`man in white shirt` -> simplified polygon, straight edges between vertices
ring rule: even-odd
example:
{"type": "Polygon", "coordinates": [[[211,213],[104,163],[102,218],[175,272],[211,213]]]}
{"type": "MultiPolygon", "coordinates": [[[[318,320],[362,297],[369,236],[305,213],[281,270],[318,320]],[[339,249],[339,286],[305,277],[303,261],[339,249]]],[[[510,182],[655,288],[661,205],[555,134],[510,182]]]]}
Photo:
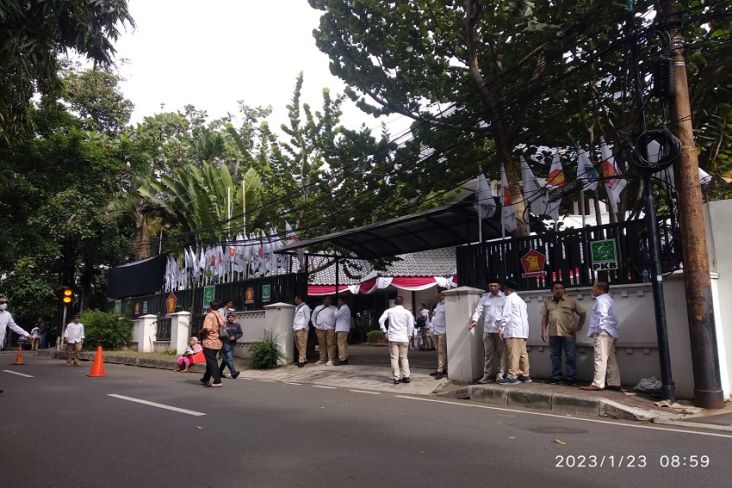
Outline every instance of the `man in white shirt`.
{"type": "Polygon", "coordinates": [[[499,328],[499,337],[505,341],[507,356],[508,376],[498,383],[502,385],[512,385],[520,383],[531,383],[532,381],[529,375],[529,359],[526,347],[529,331],[527,306],[517,293],[518,283],[508,280],[504,285],[505,301],[501,316],[499,328]]]}
{"type": "Polygon", "coordinates": [[[73,316],[72,321],[66,326],[63,337],[66,342],[66,350],[67,354],[66,361],[67,366],[72,364],[72,360],[74,366],[80,366],[80,353],[83,343],[85,337],[84,332],[84,326],[80,322],[80,315],[77,314],[73,316]]]}
{"type": "Polygon", "coordinates": [[[319,353],[319,361],[315,364],[320,365],[333,366],[335,361],[336,351],[335,330],[336,322],[335,313],[337,309],[332,304],[332,297],[326,296],[323,300],[322,304],[316,307],[312,314],[311,318],[316,331],[319,353]]]}
{"type": "Polygon", "coordinates": [[[435,296],[437,303],[433,312],[431,323],[432,334],[434,343],[437,350],[438,362],[436,371],[429,374],[437,379],[442,379],[447,372],[447,358],[446,335],[446,321],[444,297],[443,293],[444,288],[438,287],[436,291],[435,296]]]}
{"type": "MultiPolygon", "coordinates": [[[[18,334],[30,338],[30,334],[15,323],[11,313],[7,311],[8,304],[7,303],[7,299],[4,295],[0,295],[0,350],[4,349],[6,334],[6,330],[8,327],[18,334]]],[[[2,393],[3,389],[0,389],[0,393],[2,393]]]]}
{"type": "Polygon", "coordinates": [[[351,321],[351,310],[342,298],[338,298],[337,303],[337,310],[335,314],[336,322],[336,329],[335,327],[337,341],[338,361],[337,365],[348,365],[348,336],[350,331],[351,321]]]}
{"type": "Polygon", "coordinates": [[[302,297],[295,295],[295,311],[293,321],[293,328],[296,348],[298,353],[298,360],[297,364],[300,368],[304,367],[307,362],[307,343],[309,328],[309,324],[311,315],[311,311],[307,304],[303,302],[302,297]]]}
{"type": "Polygon", "coordinates": [[[620,389],[621,383],[619,370],[615,355],[615,346],[618,336],[617,330],[618,322],[613,299],[609,294],[609,284],[605,282],[596,282],[592,288],[592,294],[595,298],[588,334],[594,341],[594,377],[591,385],[580,387],[584,390],[589,390],[593,391],[602,390],[606,387],[606,376],[608,389],[620,389]]]}
{"type": "Polygon", "coordinates": [[[379,319],[380,330],[385,333],[389,342],[390,357],[393,379],[393,384],[406,383],[410,383],[410,372],[408,359],[409,339],[413,333],[415,323],[415,319],[410,311],[406,310],[403,306],[404,301],[403,297],[399,296],[395,299],[395,306],[385,311],[379,319]],[[385,323],[388,318],[389,324],[388,332],[385,323]]]}
{"type": "Polygon", "coordinates": [[[484,350],[484,373],[479,383],[484,384],[502,380],[505,374],[506,362],[506,355],[504,341],[499,337],[500,325],[500,320],[505,302],[505,296],[500,290],[500,284],[497,279],[488,283],[489,292],[482,295],[473,314],[469,328],[471,329],[478,325],[478,320],[482,314],[484,318],[483,340],[484,350]]]}

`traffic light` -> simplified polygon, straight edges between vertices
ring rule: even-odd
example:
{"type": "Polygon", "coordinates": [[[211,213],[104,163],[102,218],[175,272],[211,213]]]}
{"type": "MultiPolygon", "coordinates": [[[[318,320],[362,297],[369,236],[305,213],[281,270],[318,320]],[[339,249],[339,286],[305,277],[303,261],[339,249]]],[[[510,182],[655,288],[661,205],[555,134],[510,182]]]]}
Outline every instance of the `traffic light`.
{"type": "Polygon", "coordinates": [[[65,305],[69,305],[73,302],[74,298],[74,292],[72,288],[67,287],[62,290],[61,299],[63,304],[65,305]]]}

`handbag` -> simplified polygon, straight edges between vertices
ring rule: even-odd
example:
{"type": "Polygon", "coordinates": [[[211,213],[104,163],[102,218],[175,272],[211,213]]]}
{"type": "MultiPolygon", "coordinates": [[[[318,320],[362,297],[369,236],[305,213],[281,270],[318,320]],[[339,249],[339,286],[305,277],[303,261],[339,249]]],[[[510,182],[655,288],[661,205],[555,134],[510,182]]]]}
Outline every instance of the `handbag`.
{"type": "Polygon", "coordinates": [[[229,337],[228,330],[225,324],[220,322],[218,315],[215,317],[217,318],[218,326],[218,335],[220,340],[223,341],[228,341],[229,337]]]}

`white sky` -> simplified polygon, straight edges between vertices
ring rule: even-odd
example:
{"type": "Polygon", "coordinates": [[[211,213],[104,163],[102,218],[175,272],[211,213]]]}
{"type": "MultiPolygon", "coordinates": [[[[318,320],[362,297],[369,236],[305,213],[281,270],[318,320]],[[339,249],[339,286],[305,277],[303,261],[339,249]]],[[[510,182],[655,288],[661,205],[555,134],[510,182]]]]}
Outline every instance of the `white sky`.
{"type": "MultiPolygon", "coordinates": [[[[130,11],[136,23],[136,30],[128,29],[116,43],[119,72],[126,80],[122,86],[123,92],[135,105],[132,122],[141,122],[144,116],[163,111],[181,110],[187,103],[206,111],[211,118],[237,113],[239,99],[251,106],[272,106],[273,114],[269,119],[272,128],[278,130],[281,123],[286,122],[286,106],[290,101],[296,77],[300,70],[304,72],[303,100],[315,108],[320,108],[322,87],[328,87],[332,94],[343,92],[344,83],[329,72],[329,58],[316,47],[311,31],[318,26],[320,12],[311,8],[306,0],[128,0],[130,11]]],[[[359,110],[349,101],[345,102],[341,122],[350,129],[365,123],[367,127],[378,127],[379,121],[359,110]]],[[[408,128],[409,120],[403,117],[392,117],[389,127],[393,136],[408,128]]]]}

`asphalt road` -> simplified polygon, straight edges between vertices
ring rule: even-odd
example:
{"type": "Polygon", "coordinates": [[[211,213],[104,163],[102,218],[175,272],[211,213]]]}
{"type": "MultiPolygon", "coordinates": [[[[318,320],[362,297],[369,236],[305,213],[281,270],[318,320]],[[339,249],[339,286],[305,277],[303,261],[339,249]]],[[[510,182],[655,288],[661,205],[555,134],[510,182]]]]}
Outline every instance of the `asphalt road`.
{"type": "Polygon", "coordinates": [[[92,487],[422,487],[606,487],[633,486],[670,488],[683,486],[730,487],[732,435],[721,432],[668,428],[593,419],[582,419],[496,408],[469,402],[373,393],[276,382],[228,380],[222,389],[205,389],[198,384],[198,376],[107,364],[105,378],[87,378],[89,363],[80,368],[66,367],[62,361],[27,357],[25,366],[11,366],[12,354],[1,353],[0,362],[0,450],[0,484],[3,488],[59,486],[92,487]],[[191,411],[174,411],[110,395],[116,395],[191,411]],[[691,468],[688,464],[707,460],[688,456],[708,456],[710,466],[691,468]],[[32,376],[19,376],[6,370],[32,376]]]}

